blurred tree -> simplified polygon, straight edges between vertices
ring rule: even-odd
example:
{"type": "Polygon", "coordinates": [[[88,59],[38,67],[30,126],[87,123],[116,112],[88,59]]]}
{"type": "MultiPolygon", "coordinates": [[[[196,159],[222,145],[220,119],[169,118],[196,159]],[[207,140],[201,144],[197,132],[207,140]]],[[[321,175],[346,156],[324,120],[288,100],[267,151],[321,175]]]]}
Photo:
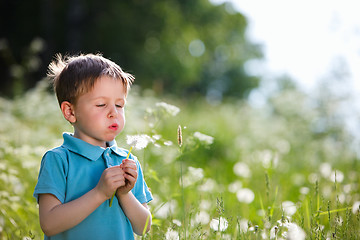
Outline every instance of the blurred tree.
{"type": "MultiPolygon", "coordinates": [[[[111,0],[98,1],[92,0],[55,1],[37,0],[31,2],[22,0],[2,0],[1,5],[1,16],[0,39],[7,39],[8,47],[13,56],[10,62],[3,53],[0,62],[2,75],[8,83],[14,77],[9,73],[10,65],[21,63],[24,56],[24,50],[34,38],[44,39],[44,48],[38,54],[42,61],[36,73],[27,75],[25,88],[31,86],[45,74],[46,66],[55,53],[100,52],[115,61],[126,70],[134,74],[137,78],[136,83],[145,88],[153,88],[158,94],[171,93],[188,97],[200,95],[207,96],[210,101],[219,101],[225,96],[244,97],[250,90],[258,85],[258,78],[247,76],[242,65],[248,60],[262,57],[260,47],[248,41],[245,36],[247,24],[243,15],[234,11],[229,3],[216,6],[211,4],[208,0],[160,0],[156,1],[142,0],[123,1],[111,0]]],[[[1,94],[7,93],[8,85],[1,83],[1,94]]]]}

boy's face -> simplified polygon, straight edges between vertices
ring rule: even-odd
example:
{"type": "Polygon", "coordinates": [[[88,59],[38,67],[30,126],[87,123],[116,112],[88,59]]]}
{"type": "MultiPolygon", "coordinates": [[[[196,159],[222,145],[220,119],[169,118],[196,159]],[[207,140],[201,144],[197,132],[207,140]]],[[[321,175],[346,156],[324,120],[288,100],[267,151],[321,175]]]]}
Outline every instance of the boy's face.
{"type": "Polygon", "coordinates": [[[74,130],[75,128],[74,136],[83,140],[91,144],[103,147],[106,147],[106,142],[111,141],[121,132],[125,124],[125,118],[124,109],[126,101],[126,97],[124,87],[121,80],[114,79],[107,76],[103,76],[96,81],[92,90],[82,95],[78,98],[76,103],[73,107],[75,121],[73,122],[74,130]]]}

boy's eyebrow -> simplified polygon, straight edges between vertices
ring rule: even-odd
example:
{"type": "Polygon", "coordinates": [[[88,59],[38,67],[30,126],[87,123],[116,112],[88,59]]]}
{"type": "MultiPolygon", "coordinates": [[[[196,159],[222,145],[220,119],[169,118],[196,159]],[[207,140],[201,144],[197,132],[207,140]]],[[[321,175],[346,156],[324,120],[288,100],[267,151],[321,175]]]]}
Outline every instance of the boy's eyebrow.
{"type": "MultiPolygon", "coordinates": [[[[97,96],[99,97],[95,97],[90,100],[106,99],[110,97],[105,96],[97,96]]],[[[126,98],[124,97],[120,97],[115,100],[127,101],[126,100],[126,98]]]]}

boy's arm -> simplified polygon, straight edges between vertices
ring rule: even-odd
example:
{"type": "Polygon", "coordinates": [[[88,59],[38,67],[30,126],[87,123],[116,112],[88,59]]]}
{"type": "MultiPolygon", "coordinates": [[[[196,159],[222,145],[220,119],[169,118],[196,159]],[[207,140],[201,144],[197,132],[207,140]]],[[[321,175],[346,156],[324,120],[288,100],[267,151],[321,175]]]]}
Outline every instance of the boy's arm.
{"type": "Polygon", "coordinates": [[[125,184],[124,173],[122,169],[117,166],[105,169],[96,187],[77,199],[63,204],[52,194],[39,194],[39,210],[40,224],[43,231],[47,236],[52,236],[74,227],[82,221],[106,200],[110,198],[115,190],[125,184]]]}
{"type": "Polygon", "coordinates": [[[137,235],[143,235],[144,231],[147,232],[150,230],[151,226],[152,219],[151,214],[146,203],[141,204],[135,197],[130,190],[128,193],[120,195],[119,193],[118,198],[118,199],[121,206],[124,212],[132,224],[133,230],[137,235]],[[146,229],[145,231],[145,227],[146,225],[146,229]]]}

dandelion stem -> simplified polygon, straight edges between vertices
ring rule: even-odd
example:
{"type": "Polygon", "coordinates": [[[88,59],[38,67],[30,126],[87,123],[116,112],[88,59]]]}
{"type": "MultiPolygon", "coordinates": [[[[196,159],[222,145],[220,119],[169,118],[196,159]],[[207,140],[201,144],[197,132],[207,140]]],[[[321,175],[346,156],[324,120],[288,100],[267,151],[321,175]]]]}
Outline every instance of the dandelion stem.
{"type": "Polygon", "coordinates": [[[351,207],[346,207],[348,208],[334,209],[336,210],[326,211],[322,211],[321,213],[321,211],[316,214],[320,215],[324,215],[327,214],[331,215],[330,214],[339,212],[344,211],[351,209],[353,208],[351,207]]]}
{"type": "MultiPolygon", "coordinates": [[[[109,207],[113,206],[112,205],[113,200],[116,193],[116,191],[115,191],[112,196],[110,200],[109,207]]],[[[133,148],[133,146],[130,147],[127,157],[125,158],[128,159],[133,148]]]]}

